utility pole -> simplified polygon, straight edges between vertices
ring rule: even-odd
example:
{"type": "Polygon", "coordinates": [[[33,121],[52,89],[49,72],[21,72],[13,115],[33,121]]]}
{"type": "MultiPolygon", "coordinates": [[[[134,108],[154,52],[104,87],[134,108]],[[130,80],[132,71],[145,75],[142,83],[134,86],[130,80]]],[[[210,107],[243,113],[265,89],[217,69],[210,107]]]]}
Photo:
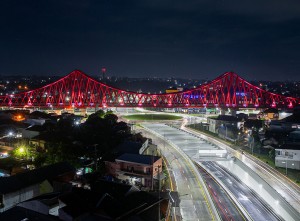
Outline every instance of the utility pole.
{"type": "Polygon", "coordinates": [[[285,165],[286,173],[285,173],[287,177],[287,160],[285,162],[281,162],[286,164],[285,165]]]}
{"type": "Polygon", "coordinates": [[[252,134],[251,137],[252,139],[251,140],[252,154],[253,156],[254,146],[254,138],[252,134]]]}
{"type": "Polygon", "coordinates": [[[162,220],[160,218],[160,167],[161,167],[159,164],[158,169],[158,199],[159,197],[158,201],[159,199],[158,210],[158,221],[162,220]]]}
{"type": "Polygon", "coordinates": [[[154,159],[154,155],[153,157],[154,151],[152,151],[152,163],[151,167],[152,165],[151,174],[151,189],[153,192],[154,180],[153,176],[154,170],[154,165],[153,167],[154,159]]]}

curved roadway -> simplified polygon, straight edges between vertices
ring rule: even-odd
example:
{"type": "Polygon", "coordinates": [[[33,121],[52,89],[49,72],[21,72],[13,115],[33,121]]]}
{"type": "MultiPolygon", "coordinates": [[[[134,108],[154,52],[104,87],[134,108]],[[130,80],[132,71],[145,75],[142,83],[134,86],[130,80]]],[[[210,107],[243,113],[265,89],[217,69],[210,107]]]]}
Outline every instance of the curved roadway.
{"type": "Polygon", "coordinates": [[[222,220],[229,221],[244,221],[248,220],[242,213],[242,212],[233,201],[226,191],[218,182],[213,176],[200,166],[197,167],[199,167],[199,171],[201,175],[204,179],[206,183],[208,189],[211,195],[214,200],[215,204],[218,208],[220,214],[222,218],[222,220]]]}
{"type": "Polygon", "coordinates": [[[228,145],[222,141],[218,139],[205,135],[201,133],[188,128],[183,127],[184,130],[197,134],[205,139],[209,140],[226,149],[234,156],[241,161],[256,173],[263,179],[283,197],[296,211],[296,212],[300,213],[300,187],[290,180],[285,176],[277,171],[267,164],[263,162],[248,154],[241,154],[240,152],[233,149],[228,145]]]}
{"type": "Polygon", "coordinates": [[[207,197],[208,197],[204,191],[204,187],[200,182],[195,172],[191,167],[182,154],[177,151],[170,145],[162,139],[149,132],[142,130],[142,133],[147,137],[151,138],[155,144],[159,145],[163,156],[167,159],[169,166],[169,171],[175,179],[175,190],[177,190],[179,194],[180,202],[175,202],[176,207],[175,214],[172,215],[177,218],[174,220],[205,221],[216,220],[220,220],[218,215],[207,197]]]}
{"type": "MultiPolygon", "coordinates": [[[[219,175],[223,177],[221,178],[222,182],[224,177],[225,180],[230,180],[230,182],[235,183],[233,189],[230,189],[243,207],[248,213],[253,220],[281,220],[267,204],[266,202],[265,202],[252,192],[248,189],[246,189],[245,184],[234,178],[230,173],[226,172],[219,166],[212,167],[219,172],[214,171],[215,175],[219,175]],[[251,198],[251,200],[248,199],[251,198]]],[[[216,146],[198,137],[184,131],[161,124],[144,124],[144,126],[157,133],[164,137],[169,142],[178,147],[184,152],[192,159],[198,158],[197,156],[198,150],[204,147],[211,146],[211,149],[215,149],[216,146]]],[[[175,172],[175,177],[178,176],[175,172]]]]}

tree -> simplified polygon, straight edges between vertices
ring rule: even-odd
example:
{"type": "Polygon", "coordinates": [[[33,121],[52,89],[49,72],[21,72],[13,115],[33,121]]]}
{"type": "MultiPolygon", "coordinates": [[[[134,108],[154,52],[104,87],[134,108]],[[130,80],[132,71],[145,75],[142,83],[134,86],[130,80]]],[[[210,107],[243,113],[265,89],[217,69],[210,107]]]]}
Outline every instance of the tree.
{"type": "Polygon", "coordinates": [[[104,117],[104,119],[108,124],[112,126],[116,124],[118,120],[118,117],[114,114],[106,114],[104,117]]]}
{"type": "Polygon", "coordinates": [[[35,158],[33,163],[36,168],[42,167],[46,162],[47,158],[47,157],[46,153],[42,152],[41,152],[37,153],[37,154],[36,158],[35,158]]]}
{"type": "Polygon", "coordinates": [[[45,139],[47,139],[47,144],[46,153],[40,153],[36,161],[37,166],[44,164],[52,164],[57,162],[66,161],[70,162],[72,165],[76,166],[80,162],[79,158],[83,157],[92,159],[94,158],[103,160],[103,158],[108,157],[112,150],[114,148],[119,144],[129,135],[130,131],[128,125],[124,122],[118,122],[118,117],[111,112],[106,112],[100,110],[95,113],[90,115],[84,123],[74,126],[74,123],[72,119],[65,118],[60,120],[53,130],[50,128],[44,135],[45,139]]]}
{"type": "Polygon", "coordinates": [[[103,118],[104,117],[106,113],[102,110],[101,109],[97,111],[96,114],[101,118],[103,118]]]}
{"type": "Polygon", "coordinates": [[[19,142],[16,147],[12,152],[12,156],[16,158],[17,159],[21,159],[29,161],[33,161],[37,155],[36,148],[30,146],[25,142],[19,142]]]}
{"type": "Polygon", "coordinates": [[[274,161],[275,161],[275,149],[271,149],[269,152],[269,158],[274,161]]]}

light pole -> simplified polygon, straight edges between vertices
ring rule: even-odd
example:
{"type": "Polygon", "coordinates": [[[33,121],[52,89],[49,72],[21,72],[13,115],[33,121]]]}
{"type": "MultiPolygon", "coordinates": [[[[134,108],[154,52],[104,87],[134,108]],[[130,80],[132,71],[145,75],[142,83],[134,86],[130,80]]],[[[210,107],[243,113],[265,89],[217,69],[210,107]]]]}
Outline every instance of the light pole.
{"type": "Polygon", "coordinates": [[[287,175],[287,160],[284,162],[281,162],[284,164],[285,162],[286,169],[286,177],[287,175]]]}
{"type": "Polygon", "coordinates": [[[158,201],[159,199],[158,207],[158,221],[162,220],[160,218],[160,171],[161,165],[159,165],[157,166],[158,170],[158,201]]]}
{"type": "Polygon", "coordinates": [[[166,143],[165,138],[165,133],[163,133],[163,138],[164,136],[163,143],[164,150],[166,150],[165,147],[165,141],[166,143]]]}
{"type": "Polygon", "coordinates": [[[11,148],[11,140],[13,136],[13,132],[10,131],[7,136],[9,137],[9,145],[11,148]]]}
{"type": "MultiPolygon", "coordinates": [[[[226,124],[223,124],[223,126],[225,129],[225,140],[227,140],[227,128],[226,124]]],[[[222,125],[221,124],[221,126],[222,126],[222,125]]]]}
{"type": "Polygon", "coordinates": [[[254,148],[254,138],[252,134],[250,135],[249,133],[248,135],[249,139],[248,137],[249,146],[251,150],[253,156],[254,148]]]}

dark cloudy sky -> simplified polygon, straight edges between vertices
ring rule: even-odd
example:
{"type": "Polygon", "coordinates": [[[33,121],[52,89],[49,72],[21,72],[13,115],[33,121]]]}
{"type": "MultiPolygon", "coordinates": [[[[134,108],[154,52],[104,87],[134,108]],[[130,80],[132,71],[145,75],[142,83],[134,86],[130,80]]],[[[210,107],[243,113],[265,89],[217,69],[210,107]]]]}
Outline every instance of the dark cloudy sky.
{"type": "Polygon", "coordinates": [[[300,80],[300,0],[184,0],[180,1],[162,0],[122,0],[118,1],[110,0],[71,0],[67,1],[59,0],[38,0],[34,1],[26,0],[0,0],[0,74],[5,75],[9,74],[64,75],[75,69],[80,69],[89,74],[94,75],[100,72],[102,66],[107,67],[109,75],[139,77],[148,76],[206,78],[211,79],[227,71],[233,70],[248,80],[261,79],[284,80],[282,79],[300,80]]]}

